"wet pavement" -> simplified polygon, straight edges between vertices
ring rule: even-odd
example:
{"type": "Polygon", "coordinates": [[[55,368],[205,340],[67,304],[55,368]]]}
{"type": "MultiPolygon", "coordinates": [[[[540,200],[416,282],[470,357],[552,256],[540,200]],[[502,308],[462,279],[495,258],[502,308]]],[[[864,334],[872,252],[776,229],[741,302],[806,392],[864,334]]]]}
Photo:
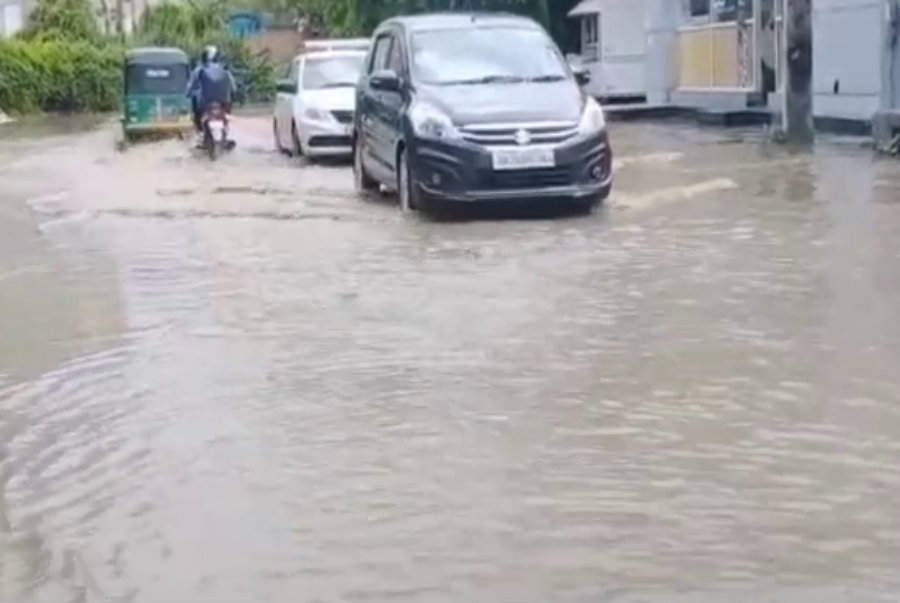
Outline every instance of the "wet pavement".
{"type": "Polygon", "coordinates": [[[792,155],[753,134],[642,124],[612,124],[617,158],[616,190],[606,209],[586,218],[436,222],[403,216],[385,200],[356,198],[348,168],[303,166],[273,153],[265,119],[238,122],[239,151],[211,165],[174,140],[115,153],[112,129],[31,137],[28,125],[0,135],[0,377],[0,602],[462,601],[835,602],[898,601],[900,585],[900,165],[852,145],[822,145],[814,155],[792,155]]]}

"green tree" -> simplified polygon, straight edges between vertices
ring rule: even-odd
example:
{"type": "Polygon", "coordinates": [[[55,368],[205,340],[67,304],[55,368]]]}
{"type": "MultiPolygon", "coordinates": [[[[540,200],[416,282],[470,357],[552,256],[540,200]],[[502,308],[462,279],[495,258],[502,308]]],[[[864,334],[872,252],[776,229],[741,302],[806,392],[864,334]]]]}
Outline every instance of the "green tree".
{"type": "Polygon", "coordinates": [[[99,41],[102,36],[91,0],[38,0],[28,19],[26,26],[20,36],[24,39],[68,40],[99,41]]]}
{"type": "Polygon", "coordinates": [[[548,28],[557,40],[569,36],[566,14],[579,0],[242,0],[246,2],[256,2],[256,6],[285,20],[301,17],[321,26],[331,35],[369,35],[381,21],[392,16],[428,12],[458,10],[487,11],[504,11],[529,16],[548,28]]]}
{"type": "Polygon", "coordinates": [[[265,57],[253,56],[245,43],[231,34],[228,29],[226,19],[231,7],[223,0],[189,0],[181,2],[165,2],[149,7],[139,23],[135,42],[144,45],[181,47],[192,56],[198,56],[203,47],[210,44],[218,46],[224,53],[249,100],[265,100],[274,95],[275,70],[265,57]]]}
{"type": "Polygon", "coordinates": [[[227,12],[227,5],[220,0],[189,0],[185,2],[165,2],[151,6],[144,12],[138,24],[136,35],[136,41],[142,44],[162,46],[178,46],[190,51],[198,50],[203,44],[221,42],[228,34],[225,19],[227,12]]]}

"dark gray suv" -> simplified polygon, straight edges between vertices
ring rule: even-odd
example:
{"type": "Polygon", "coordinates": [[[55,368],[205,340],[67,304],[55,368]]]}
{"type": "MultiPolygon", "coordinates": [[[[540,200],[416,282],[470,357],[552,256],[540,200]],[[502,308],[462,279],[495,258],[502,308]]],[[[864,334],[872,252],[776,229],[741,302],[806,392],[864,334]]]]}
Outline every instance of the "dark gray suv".
{"type": "Polygon", "coordinates": [[[354,171],[358,190],[370,190],[380,186],[397,191],[402,210],[430,209],[439,204],[539,200],[589,212],[605,199],[611,190],[611,151],[602,107],[581,89],[588,75],[570,67],[546,31],[531,19],[506,14],[452,13],[393,18],[377,27],[358,87],[353,131],[354,171]]]}

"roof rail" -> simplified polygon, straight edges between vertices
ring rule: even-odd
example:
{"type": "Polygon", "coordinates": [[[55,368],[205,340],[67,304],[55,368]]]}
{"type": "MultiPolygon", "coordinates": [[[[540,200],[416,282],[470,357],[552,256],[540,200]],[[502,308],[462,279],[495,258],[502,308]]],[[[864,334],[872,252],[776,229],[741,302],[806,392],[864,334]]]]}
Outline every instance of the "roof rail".
{"type": "Polygon", "coordinates": [[[307,40],[303,42],[303,52],[349,50],[368,50],[370,42],[369,38],[345,38],[343,39],[317,39],[307,40]]]}

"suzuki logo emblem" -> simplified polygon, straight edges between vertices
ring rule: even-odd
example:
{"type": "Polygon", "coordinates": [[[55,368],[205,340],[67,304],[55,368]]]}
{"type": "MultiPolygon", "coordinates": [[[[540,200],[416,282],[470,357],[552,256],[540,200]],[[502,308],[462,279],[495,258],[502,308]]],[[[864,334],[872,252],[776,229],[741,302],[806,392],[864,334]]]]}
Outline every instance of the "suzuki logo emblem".
{"type": "Polygon", "coordinates": [[[515,137],[515,142],[519,145],[526,145],[530,143],[531,139],[529,134],[525,129],[521,129],[516,132],[515,137]]]}

